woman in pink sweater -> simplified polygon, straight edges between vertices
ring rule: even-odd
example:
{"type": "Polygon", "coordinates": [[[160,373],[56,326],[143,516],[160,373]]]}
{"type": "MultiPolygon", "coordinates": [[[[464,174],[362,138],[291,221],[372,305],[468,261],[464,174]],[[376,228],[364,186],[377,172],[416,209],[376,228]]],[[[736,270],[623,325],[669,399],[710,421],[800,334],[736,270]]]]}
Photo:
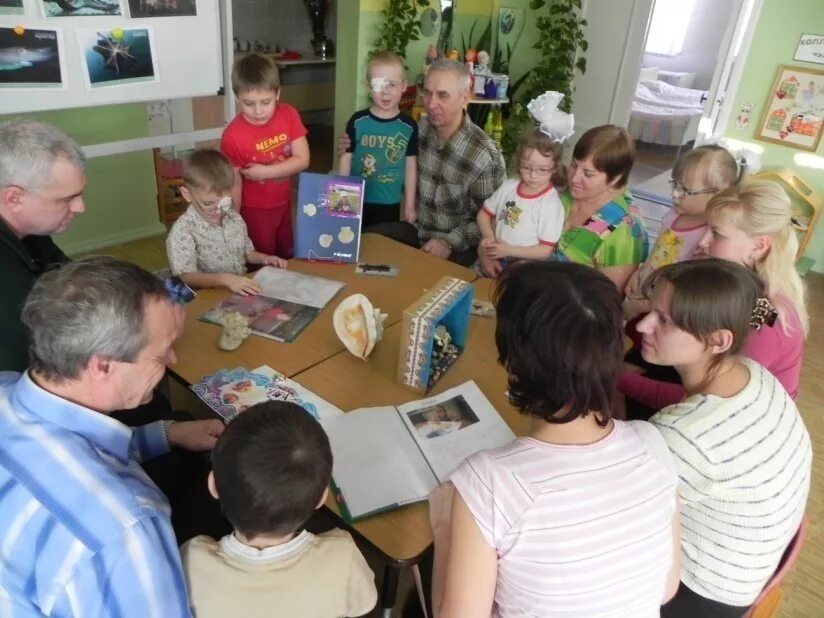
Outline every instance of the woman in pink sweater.
{"type": "MultiPolygon", "coordinates": [[[[808,329],[808,315],[805,305],[803,284],[795,269],[795,261],[798,245],[791,223],[791,202],[783,189],[773,182],[750,180],[744,182],[737,188],[730,188],[714,196],[707,206],[708,231],[698,245],[704,254],[737,262],[753,268],[764,282],[769,298],[777,312],[776,319],[750,335],[742,355],[760,363],[776,377],[793,399],[797,397],[804,342],[808,329]]],[[[654,410],[682,401],[685,393],[682,385],[655,380],[641,374],[624,371],[619,379],[618,390],[628,398],[654,410]]]]}

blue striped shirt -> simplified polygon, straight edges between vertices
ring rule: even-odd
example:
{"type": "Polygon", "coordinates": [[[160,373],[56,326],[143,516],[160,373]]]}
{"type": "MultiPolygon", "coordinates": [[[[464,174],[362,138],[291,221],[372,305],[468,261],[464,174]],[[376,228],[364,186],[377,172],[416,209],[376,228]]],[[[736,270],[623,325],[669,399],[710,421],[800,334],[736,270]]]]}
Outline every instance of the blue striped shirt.
{"type": "Polygon", "coordinates": [[[169,450],[160,422],[133,430],[107,416],[58,397],[38,387],[27,375],[0,371],[0,616],[14,618],[33,616],[117,616],[166,617],[190,616],[180,557],[169,518],[170,510],[167,500],[137,462],[169,450]]]}

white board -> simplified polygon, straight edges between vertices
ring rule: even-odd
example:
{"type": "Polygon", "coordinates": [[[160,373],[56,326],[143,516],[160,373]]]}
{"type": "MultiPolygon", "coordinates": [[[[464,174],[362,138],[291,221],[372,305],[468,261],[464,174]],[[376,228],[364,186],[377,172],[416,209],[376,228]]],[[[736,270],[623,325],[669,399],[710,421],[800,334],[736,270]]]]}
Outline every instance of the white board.
{"type": "Polygon", "coordinates": [[[197,0],[197,16],[185,16],[141,18],[128,17],[128,0],[122,0],[123,16],[55,17],[45,18],[41,10],[41,0],[24,0],[24,15],[0,15],[0,27],[11,28],[19,25],[28,30],[45,29],[59,30],[62,41],[63,88],[8,86],[0,82],[0,114],[6,114],[154,100],[214,95],[224,86],[223,75],[219,0],[197,0]],[[85,63],[77,36],[91,29],[106,33],[119,29],[146,29],[150,30],[156,80],[90,87],[85,63]]]}

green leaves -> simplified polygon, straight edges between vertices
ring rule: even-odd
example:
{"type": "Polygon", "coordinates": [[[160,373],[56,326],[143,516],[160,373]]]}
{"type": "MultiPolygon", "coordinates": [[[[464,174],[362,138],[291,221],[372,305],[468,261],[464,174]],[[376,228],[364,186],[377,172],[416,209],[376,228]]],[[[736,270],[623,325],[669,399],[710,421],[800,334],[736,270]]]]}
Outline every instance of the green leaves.
{"type": "Polygon", "coordinates": [[[412,41],[419,40],[421,36],[420,23],[420,10],[429,6],[429,0],[388,0],[382,14],[384,22],[381,28],[380,36],[374,42],[371,54],[384,50],[392,51],[405,59],[407,46],[412,41]]]}
{"type": "Polygon", "coordinates": [[[554,90],[566,95],[560,106],[563,111],[570,112],[572,105],[572,83],[576,70],[583,74],[586,69],[586,59],[583,55],[588,49],[588,43],[584,38],[583,28],[587,22],[579,16],[582,4],[580,0],[530,0],[530,7],[534,12],[546,8],[545,14],[536,16],[535,23],[540,36],[532,48],[539,51],[540,59],[527,75],[517,97],[513,96],[517,101],[505,125],[503,148],[506,157],[510,157],[514,152],[520,135],[532,122],[524,105],[547,90],[554,90]]]}

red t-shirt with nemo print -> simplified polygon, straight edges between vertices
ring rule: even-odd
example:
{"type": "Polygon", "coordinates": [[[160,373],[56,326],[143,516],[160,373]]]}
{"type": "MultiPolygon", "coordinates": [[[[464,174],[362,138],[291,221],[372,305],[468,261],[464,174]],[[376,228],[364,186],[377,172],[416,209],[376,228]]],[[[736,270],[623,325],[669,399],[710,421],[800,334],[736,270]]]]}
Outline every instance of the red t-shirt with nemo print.
{"type": "MultiPolygon", "coordinates": [[[[240,113],[231,121],[222,134],[221,143],[221,151],[235,168],[242,168],[254,163],[269,164],[282,161],[291,156],[291,142],[308,134],[296,109],[288,104],[278,103],[271,119],[264,125],[251,125],[240,113]]],[[[243,178],[242,187],[242,208],[268,209],[281,208],[289,205],[291,197],[291,178],[283,178],[274,180],[254,181],[243,178]]]]}

